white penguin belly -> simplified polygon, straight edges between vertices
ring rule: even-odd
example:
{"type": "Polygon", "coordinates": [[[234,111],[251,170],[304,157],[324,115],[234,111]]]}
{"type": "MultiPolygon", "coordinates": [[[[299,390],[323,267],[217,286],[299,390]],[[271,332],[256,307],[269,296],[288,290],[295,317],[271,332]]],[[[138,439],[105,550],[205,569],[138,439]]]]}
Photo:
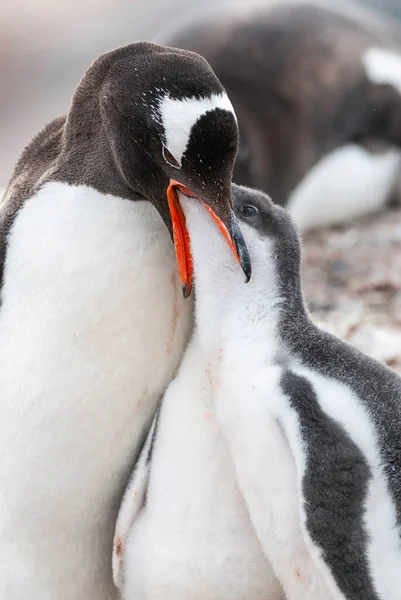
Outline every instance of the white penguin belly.
{"type": "Polygon", "coordinates": [[[303,231],[319,227],[345,223],[369,213],[373,213],[383,208],[396,188],[401,162],[401,154],[397,149],[389,148],[382,152],[375,154],[355,144],[348,144],[335,150],[324,158],[309,171],[290,196],[287,208],[296,225],[303,231]]]}
{"type": "Polygon", "coordinates": [[[192,324],[192,303],[182,298],[171,240],[159,215],[149,202],[132,202],[101,194],[90,188],[50,182],[21,208],[9,235],[0,313],[0,598],[32,600],[103,600],[116,597],[111,574],[112,539],[118,506],[141,439],[147,431],[157,403],[177,367],[192,324]]]}
{"type": "Polygon", "coordinates": [[[124,600],[218,600],[282,600],[282,592],[258,541],[237,485],[234,469],[224,438],[217,424],[211,402],[205,363],[194,339],[187,351],[178,376],[166,392],[158,422],[157,435],[152,455],[149,484],[145,505],[131,529],[124,555],[124,600]]]}

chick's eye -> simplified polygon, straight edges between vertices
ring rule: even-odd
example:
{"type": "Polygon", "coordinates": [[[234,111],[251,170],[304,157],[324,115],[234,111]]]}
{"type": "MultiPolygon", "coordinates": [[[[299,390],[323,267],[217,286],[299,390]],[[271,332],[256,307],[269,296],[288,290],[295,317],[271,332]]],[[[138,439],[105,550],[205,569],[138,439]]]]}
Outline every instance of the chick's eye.
{"type": "Polygon", "coordinates": [[[257,208],[251,205],[246,205],[241,208],[241,213],[243,217],[249,219],[253,218],[257,216],[258,212],[257,208]]]}
{"type": "Polygon", "coordinates": [[[169,165],[175,168],[181,168],[180,164],[168,149],[164,146],[163,147],[162,152],[164,158],[169,165]]]}

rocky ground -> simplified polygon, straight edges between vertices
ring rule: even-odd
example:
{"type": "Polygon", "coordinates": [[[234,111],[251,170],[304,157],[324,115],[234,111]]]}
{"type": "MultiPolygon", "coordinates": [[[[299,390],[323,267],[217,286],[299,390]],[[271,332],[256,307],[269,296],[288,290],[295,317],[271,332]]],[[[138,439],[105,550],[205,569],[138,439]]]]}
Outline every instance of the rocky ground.
{"type": "Polygon", "coordinates": [[[303,272],[304,288],[310,310],[316,322],[345,339],[365,352],[383,361],[401,374],[401,208],[389,210],[381,214],[363,218],[359,221],[345,227],[328,228],[304,235],[303,244],[303,272]]]}

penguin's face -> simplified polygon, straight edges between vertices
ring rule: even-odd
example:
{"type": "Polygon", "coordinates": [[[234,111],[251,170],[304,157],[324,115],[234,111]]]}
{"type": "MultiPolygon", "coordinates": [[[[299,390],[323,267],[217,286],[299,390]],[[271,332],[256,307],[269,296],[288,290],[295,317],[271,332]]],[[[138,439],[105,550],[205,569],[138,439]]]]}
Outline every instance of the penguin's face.
{"type": "Polygon", "coordinates": [[[250,274],[249,257],[232,209],[231,181],[238,144],[238,125],[230,100],[207,62],[195,53],[149,44],[136,44],[136,59],[121,64],[114,85],[109,80],[102,105],[111,146],[120,173],[128,185],[154,204],[173,236],[179,270],[185,296],[189,295],[192,282],[192,262],[189,238],[177,190],[188,196],[196,198],[209,211],[229,246],[248,278],[250,274]],[[124,72],[125,82],[121,87],[121,72],[124,72]]]}
{"type": "Polygon", "coordinates": [[[211,94],[207,97],[175,99],[166,96],[161,99],[159,107],[163,127],[161,137],[161,152],[164,163],[160,167],[169,179],[167,197],[173,228],[173,234],[179,270],[184,289],[184,295],[188,295],[192,281],[192,260],[188,233],[177,193],[177,189],[187,196],[195,198],[208,210],[235,257],[241,264],[249,279],[250,273],[249,260],[240,230],[236,227],[234,214],[231,209],[231,187],[232,167],[236,155],[238,140],[237,122],[232,106],[225,92],[211,94]]]}
{"type": "Polygon", "coordinates": [[[250,254],[255,263],[254,278],[260,280],[261,285],[268,285],[266,278],[273,271],[278,271],[279,279],[288,274],[294,283],[298,271],[300,256],[300,245],[297,230],[288,212],[282,207],[276,204],[265,194],[259,191],[241,186],[233,185],[233,195],[234,211],[237,217],[245,239],[249,247],[250,254]]]}
{"type": "Polygon", "coordinates": [[[225,313],[230,303],[249,309],[250,305],[258,302],[263,303],[265,299],[277,293],[281,295],[281,291],[286,286],[286,292],[299,285],[299,271],[300,247],[297,232],[287,211],[273,203],[267,195],[261,192],[232,184],[232,194],[235,213],[252,261],[252,278],[248,286],[243,286],[243,281],[231,253],[229,253],[212,221],[196,203],[183,200],[183,207],[191,239],[198,299],[203,296],[211,297],[215,312],[225,313]],[[211,254],[217,258],[212,263],[205,254],[205,246],[211,254]]]}

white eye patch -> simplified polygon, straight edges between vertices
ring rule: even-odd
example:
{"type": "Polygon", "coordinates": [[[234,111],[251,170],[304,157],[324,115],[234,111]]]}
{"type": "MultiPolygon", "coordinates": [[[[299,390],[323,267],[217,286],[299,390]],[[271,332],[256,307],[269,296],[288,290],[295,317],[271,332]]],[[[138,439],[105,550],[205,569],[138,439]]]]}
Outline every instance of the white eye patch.
{"type": "Polygon", "coordinates": [[[201,117],[208,112],[218,108],[231,112],[236,120],[235,112],[232,105],[226,93],[212,94],[211,96],[199,99],[194,97],[179,99],[173,99],[167,95],[161,98],[158,108],[165,135],[165,144],[167,149],[173,156],[179,165],[181,165],[182,158],[188,144],[192,128],[201,117]]]}
{"type": "Polygon", "coordinates": [[[363,56],[363,63],[367,77],[372,82],[376,84],[388,84],[392,86],[401,93],[401,54],[379,47],[372,47],[367,49],[363,56]]]}

